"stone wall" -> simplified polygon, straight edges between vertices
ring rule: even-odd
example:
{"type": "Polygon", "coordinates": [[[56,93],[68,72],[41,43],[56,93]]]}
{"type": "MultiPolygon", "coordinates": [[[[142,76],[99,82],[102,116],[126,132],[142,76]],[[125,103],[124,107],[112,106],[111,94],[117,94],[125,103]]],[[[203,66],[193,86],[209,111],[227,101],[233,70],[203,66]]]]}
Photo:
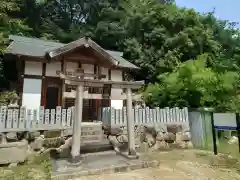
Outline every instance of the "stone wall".
{"type": "MultiPolygon", "coordinates": [[[[135,126],[135,140],[136,150],[141,151],[164,150],[174,148],[192,148],[191,135],[189,130],[190,129],[185,127],[187,126],[177,124],[173,124],[169,125],[166,125],[166,128],[160,128],[152,126],[148,126],[144,125],[135,126]]],[[[104,134],[106,134],[110,142],[115,148],[115,150],[123,151],[127,149],[128,136],[127,133],[127,128],[126,126],[122,126],[120,127],[104,127],[104,134]]]]}
{"type": "MultiPolygon", "coordinates": [[[[64,132],[56,131],[57,132],[49,131],[37,131],[35,132],[19,132],[17,133],[13,132],[1,134],[0,152],[4,153],[5,152],[10,152],[17,155],[10,158],[8,158],[8,155],[4,155],[4,158],[0,156],[0,164],[18,163],[26,160],[28,155],[35,152],[40,153],[48,152],[53,151],[59,154],[66,154],[66,156],[70,155],[70,151],[72,142],[72,131],[62,131],[64,132]],[[7,162],[6,158],[9,159],[7,162]],[[54,137],[51,136],[54,134],[54,137]]],[[[152,151],[159,150],[165,150],[173,148],[191,148],[192,146],[190,133],[188,127],[184,125],[175,124],[171,124],[164,127],[151,126],[143,125],[138,125],[134,127],[135,131],[135,140],[136,150],[142,152],[152,151]]],[[[81,144],[83,145],[86,143],[92,146],[98,142],[106,143],[107,139],[112,145],[116,151],[125,152],[128,148],[128,141],[127,126],[111,127],[102,126],[101,123],[96,123],[95,126],[91,126],[90,130],[88,125],[86,128],[88,129],[82,131],[83,138],[81,144]]],[[[83,129],[86,127],[82,127],[83,129]]]]}

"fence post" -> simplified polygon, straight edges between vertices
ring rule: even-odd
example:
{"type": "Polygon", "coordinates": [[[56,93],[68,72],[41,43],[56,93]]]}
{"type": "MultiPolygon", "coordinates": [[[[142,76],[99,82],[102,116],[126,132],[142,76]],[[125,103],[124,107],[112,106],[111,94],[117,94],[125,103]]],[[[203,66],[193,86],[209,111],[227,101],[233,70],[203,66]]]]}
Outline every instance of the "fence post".
{"type": "Polygon", "coordinates": [[[237,111],[236,116],[236,123],[237,127],[236,127],[238,138],[238,142],[239,154],[240,152],[240,121],[239,114],[237,111]]]}
{"type": "Polygon", "coordinates": [[[112,126],[117,124],[115,117],[115,110],[112,106],[110,109],[109,118],[109,124],[112,128],[112,126]]]}
{"type": "Polygon", "coordinates": [[[135,125],[139,125],[140,124],[139,119],[139,108],[135,106],[134,109],[134,119],[135,125]]]}
{"type": "Polygon", "coordinates": [[[213,147],[214,155],[217,155],[218,151],[217,153],[217,146],[216,137],[216,133],[214,123],[214,119],[213,112],[214,114],[213,110],[209,110],[211,109],[207,110],[211,113],[211,121],[212,133],[213,143],[213,147]]]}

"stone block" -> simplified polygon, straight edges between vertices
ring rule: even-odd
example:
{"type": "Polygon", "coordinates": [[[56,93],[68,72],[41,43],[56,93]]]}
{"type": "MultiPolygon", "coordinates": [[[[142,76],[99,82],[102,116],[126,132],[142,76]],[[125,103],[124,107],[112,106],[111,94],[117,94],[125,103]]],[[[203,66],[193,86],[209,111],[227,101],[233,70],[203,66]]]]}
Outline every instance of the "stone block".
{"type": "Polygon", "coordinates": [[[38,151],[42,149],[43,149],[44,141],[45,139],[43,135],[42,135],[38,137],[37,137],[34,142],[33,141],[30,145],[31,147],[34,151],[38,151]]]}
{"type": "Polygon", "coordinates": [[[103,141],[103,134],[102,125],[99,123],[84,123],[81,129],[81,144],[88,144],[95,143],[99,143],[103,141]]]}
{"type": "Polygon", "coordinates": [[[164,139],[164,135],[160,130],[157,134],[156,139],[156,141],[163,141],[164,139]]]}
{"type": "Polygon", "coordinates": [[[152,134],[146,133],[146,141],[149,147],[152,147],[156,142],[156,141],[152,134]]]}
{"type": "Polygon", "coordinates": [[[184,132],[182,135],[182,141],[190,141],[191,140],[191,136],[190,132],[184,132]]]}
{"type": "Polygon", "coordinates": [[[177,132],[176,135],[176,140],[175,140],[177,144],[182,143],[182,132],[177,132]]]}
{"type": "Polygon", "coordinates": [[[164,136],[164,141],[166,141],[168,143],[173,143],[176,139],[176,135],[174,133],[168,132],[169,133],[165,133],[164,136]]]}
{"type": "Polygon", "coordinates": [[[167,125],[167,132],[173,133],[176,134],[177,132],[181,132],[182,130],[182,125],[178,124],[170,124],[172,125],[167,125]]]}
{"type": "Polygon", "coordinates": [[[15,132],[8,132],[6,135],[7,142],[8,141],[13,142],[18,140],[17,135],[17,133],[15,132]]]}
{"type": "Polygon", "coordinates": [[[128,136],[123,134],[124,135],[117,136],[117,139],[119,143],[127,143],[128,141],[128,136]]]}
{"type": "Polygon", "coordinates": [[[29,132],[27,133],[27,137],[25,137],[29,140],[33,140],[41,135],[42,134],[38,131],[33,131],[35,132],[29,132]]]}
{"type": "Polygon", "coordinates": [[[140,133],[144,133],[145,131],[145,127],[142,125],[138,126],[136,126],[135,129],[136,130],[140,133]]]}
{"type": "Polygon", "coordinates": [[[123,130],[120,128],[111,128],[109,134],[113,136],[117,136],[118,135],[123,134],[123,130]]]}
{"type": "Polygon", "coordinates": [[[155,146],[157,147],[154,149],[160,150],[164,150],[169,149],[169,147],[168,143],[167,143],[164,141],[157,141],[155,146]]]}
{"type": "Polygon", "coordinates": [[[8,165],[8,168],[13,168],[17,167],[18,164],[16,163],[12,163],[8,165]]]}
{"type": "Polygon", "coordinates": [[[145,126],[145,133],[147,134],[151,134],[155,139],[157,135],[157,132],[155,128],[153,127],[145,126]]]}
{"type": "Polygon", "coordinates": [[[140,143],[144,142],[145,138],[146,138],[144,132],[145,132],[145,128],[142,126],[135,126],[135,132],[134,130],[135,136],[135,143],[138,147],[140,144],[140,143]]]}
{"type": "Polygon", "coordinates": [[[27,159],[28,151],[28,142],[25,140],[19,142],[15,142],[4,144],[0,144],[0,164],[4,164],[15,163],[23,162],[27,159]]]}
{"type": "Polygon", "coordinates": [[[192,141],[189,141],[185,144],[187,144],[187,148],[190,149],[194,148],[193,147],[193,145],[192,141]]]}
{"type": "Polygon", "coordinates": [[[187,143],[183,141],[178,142],[177,144],[179,148],[186,149],[187,147],[187,143]]]}
{"type": "Polygon", "coordinates": [[[0,135],[0,144],[6,144],[7,142],[6,137],[2,132],[0,135]]]}
{"type": "Polygon", "coordinates": [[[119,143],[116,137],[117,136],[109,136],[108,138],[109,142],[114,146],[112,147],[119,147],[120,144],[119,143]]]}

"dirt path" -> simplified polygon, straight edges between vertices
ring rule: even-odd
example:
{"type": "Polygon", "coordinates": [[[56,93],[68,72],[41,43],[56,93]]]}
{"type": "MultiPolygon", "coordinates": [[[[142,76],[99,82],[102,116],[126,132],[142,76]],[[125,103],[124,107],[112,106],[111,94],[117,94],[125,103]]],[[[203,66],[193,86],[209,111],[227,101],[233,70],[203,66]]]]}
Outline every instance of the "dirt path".
{"type": "Polygon", "coordinates": [[[165,152],[154,154],[150,154],[151,158],[160,160],[161,163],[159,168],[142,169],[129,172],[121,173],[106,174],[93,176],[83,177],[74,180],[160,180],[158,179],[165,180],[175,180],[179,179],[184,180],[230,180],[228,179],[235,180],[240,180],[240,175],[236,171],[232,169],[214,168],[209,165],[209,161],[208,157],[201,157],[197,156],[195,151],[173,151],[169,152],[165,152]]]}

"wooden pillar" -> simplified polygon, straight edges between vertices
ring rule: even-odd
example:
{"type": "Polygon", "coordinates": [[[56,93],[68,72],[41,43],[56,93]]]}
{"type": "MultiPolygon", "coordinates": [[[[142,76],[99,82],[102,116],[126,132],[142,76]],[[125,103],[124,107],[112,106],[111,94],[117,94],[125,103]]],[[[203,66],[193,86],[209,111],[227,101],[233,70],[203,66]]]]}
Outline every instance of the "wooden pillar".
{"type": "Polygon", "coordinates": [[[132,90],[129,86],[127,89],[127,123],[128,139],[128,150],[129,156],[136,156],[135,143],[134,126],[134,120],[132,112],[132,90]]]}
{"type": "Polygon", "coordinates": [[[41,93],[41,106],[44,106],[45,108],[46,104],[46,87],[47,89],[46,84],[46,77],[45,79],[46,73],[46,64],[45,61],[42,65],[42,78],[41,93]]]}
{"type": "MultiPolygon", "coordinates": [[[[65,108],[65,100],[63,95],[66,90],[66,87],[65,82],[66,81],[62,80],[62,87],[61,100],[62,102],[61,103],[63,108],[65,108]]],[[[61,61],[61,71],[65,73],[66,71],[66,64],[64,60],[64,56],[61,61]]]]}
{"type": "Polygon", "coordinates": [[[82,120],[83,104],[84,86],[81,84],[80,83],[77,87],[76,92],[75,109],[75,118],[73,124],[73,134],[72,138],[71,159],[73,163],[76,163],[80,161],[80,154],[81,136],[81,126],[82,120]]]}
{"type": "Polygon", "coordinates": [[[20,59],[20,65],[19,69],[20,67],[19,72],[20,70],[19,75],[19,91],[18,93],[20,97],[19,103],[20,107],[22,104],[23,90],[24,81],[25,67],[25,61],[22,59],[20,59]]]}

